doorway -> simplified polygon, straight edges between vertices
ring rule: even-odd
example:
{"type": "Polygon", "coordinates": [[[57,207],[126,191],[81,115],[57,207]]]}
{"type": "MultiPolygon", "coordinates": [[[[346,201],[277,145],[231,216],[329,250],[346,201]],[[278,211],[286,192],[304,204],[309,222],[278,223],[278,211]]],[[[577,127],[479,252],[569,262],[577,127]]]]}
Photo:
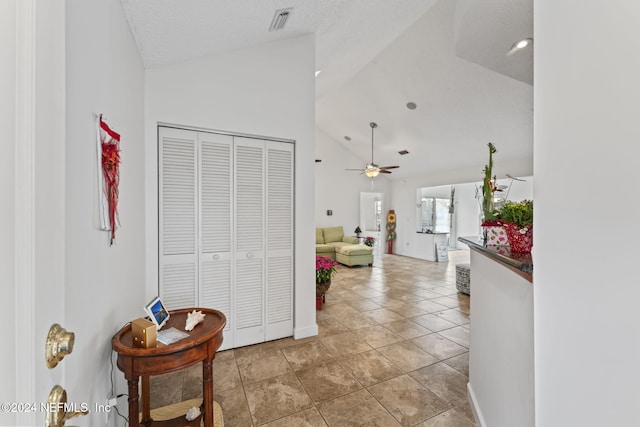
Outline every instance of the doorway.
{"type": "Polygon", "coordinates": [[[385,237],[381,230],[385,227],[384,220],[384,202],[383,193],[375,192],[360,192],[360,222],[364,237],[372,237],[376,240],[373,246],[374,252],[374,257],[379,257],[384,253],[385,243],[382,238],[385,237]]]}

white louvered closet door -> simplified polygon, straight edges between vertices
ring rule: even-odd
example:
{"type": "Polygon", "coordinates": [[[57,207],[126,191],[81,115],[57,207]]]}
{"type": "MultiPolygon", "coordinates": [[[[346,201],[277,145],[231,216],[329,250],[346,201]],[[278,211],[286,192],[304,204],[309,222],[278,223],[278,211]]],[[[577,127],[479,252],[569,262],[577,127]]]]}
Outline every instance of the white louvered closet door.
{"type": "Polygon", "coordinates": [[[291,336],[293,329],[293,191],[294,170],[293,165],[293,144],[269,141],[265,144],[267,148],[266,193],[266,240],[266,340],[271,340],[291,336]]]}
{"type": "Polygon", "coordinates": [[[264,272],[265,226],[264,222],[265,210],[265,156],[264,141],[239,137],[234,139],[235,147],[234,159],[235,167],[235,226],[236,258],[235,307],[236,305],[234,332],[235,346],[241,346],[265,341],[265,317],[264,272]]]}
{"type": "Polygon", "coordinates": [[[221,349],[234,348],[233,320],[234,316],[233,283],[233,202],[233,136],[198,132],[199,148],[199,196],[200,250],[199,265],[200,269],[199,306],[216,309],[224,313],[228,323],[223,331],[224,339],[221,349]]]}
{"type": "Polygon", "coordinates": [[[160,296],[168,309],[196,306],[198,274],[197,245],[198,221],[196,208],[197,198],[196,166],[197,154],[197,134],[193,132],[161,127],[159,131],[159,213],[160,217],[159,238],[159,282],[160,296]]]}

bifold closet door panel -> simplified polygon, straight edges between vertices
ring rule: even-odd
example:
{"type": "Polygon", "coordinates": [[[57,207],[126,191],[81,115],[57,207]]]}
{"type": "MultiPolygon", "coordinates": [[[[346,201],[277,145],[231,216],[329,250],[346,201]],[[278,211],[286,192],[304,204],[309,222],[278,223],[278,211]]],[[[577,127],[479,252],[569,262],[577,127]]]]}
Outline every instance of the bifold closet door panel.
{"type": "Polygon", "coordinates": [[[266,201],[267,205],[266,216],[266,340],[271,340],[291,336],[293,329],[293,228],[294,194],[293,188],[294,172],[294,148],[292,144],[270,141],[266,141],[266,201]]]}
{"type": "Polygon", "coordinates": [[[234,344],[233,328],[234,316],[234,306],[232,285],[234,280],[233,253],[233,136],[198,132],[199,158],[198,178],[199,186],[199,213],[200,235],[199,246],[200,250],[199,265],[199,306],[216,309],[224,313],[227,321],[224,331],[224,341],[221,349],[232,348],[234,344]]]}
{"type": "Polygon", "coordinates": [[[234,136],[234,204],[235,222],[234,226],[235,244],[235,308],[235,323],[234,338],[236,347],[265,341],[265,297],[264,293],[265,211],[265,141],[234,136]]]}
{"type": "Polygon", "coordinates": [[[197,242],[198,227],[196,162],[197,158],[197,133],[183,130],[160,127],[159,132],[159,225],[159,282],[160,296],[167,307],[171,309],[195,306],[197,302],[198,263],[197,242]]]}

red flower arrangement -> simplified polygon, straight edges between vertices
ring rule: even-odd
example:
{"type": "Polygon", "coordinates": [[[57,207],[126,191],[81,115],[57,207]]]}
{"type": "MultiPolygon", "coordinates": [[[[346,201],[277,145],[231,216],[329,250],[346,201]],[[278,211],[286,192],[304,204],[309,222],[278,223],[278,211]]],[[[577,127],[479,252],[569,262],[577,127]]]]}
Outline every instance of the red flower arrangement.
{"type": "Polygon", "coordinates": [[[337,271],[336,267],[337,263],[332,259],[328,257],[324,256],[316,256],[316,283],[319,284],[328,282],[337,271]]]}

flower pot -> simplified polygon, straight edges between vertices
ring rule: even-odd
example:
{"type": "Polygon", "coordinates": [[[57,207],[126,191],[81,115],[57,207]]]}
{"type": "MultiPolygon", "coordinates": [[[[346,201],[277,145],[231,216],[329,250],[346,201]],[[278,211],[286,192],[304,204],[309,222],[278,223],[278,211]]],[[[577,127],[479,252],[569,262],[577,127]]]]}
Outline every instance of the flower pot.
{"type": "Polygon", "coordinates": [[[513,223],[505,223],[504,227],[506,231],[510,247],[512,253],[527,253],[531,252],[533,241],[532,226],[526,227],[521,227],[513,223]]]}
{"type": "Polygon", "coordinates": [[[321,296],[325,294],[328,290],[329,289],[331,284],[331,280],[329,280],[329,281],[321,283],[316,283],[316,296],[321,296]]]}
{"type": "Polygon", "coordinates": [[[500,226],[483,226],[484,236],[486,236],[486,246],[509,246],[509,242],[505,228],[506,227],[500,226]]]}

